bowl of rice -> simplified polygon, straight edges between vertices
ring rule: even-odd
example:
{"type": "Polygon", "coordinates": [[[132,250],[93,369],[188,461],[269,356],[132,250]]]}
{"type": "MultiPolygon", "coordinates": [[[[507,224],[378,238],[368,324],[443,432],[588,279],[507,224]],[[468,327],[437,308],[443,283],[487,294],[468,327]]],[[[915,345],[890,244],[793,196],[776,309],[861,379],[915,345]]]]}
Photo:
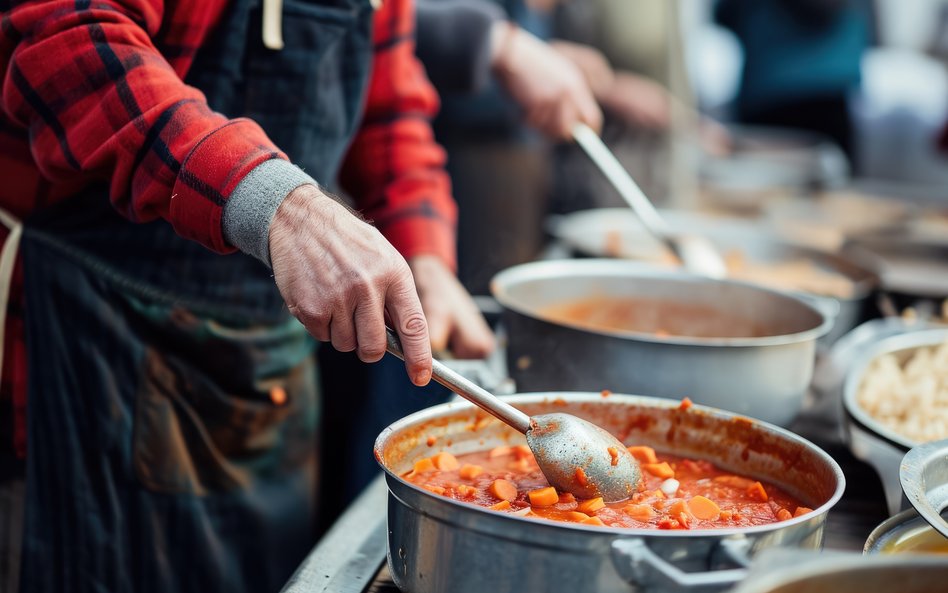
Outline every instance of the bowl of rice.
{"type": "Polygon", "coordinates": [[[907,451],[919,444],[948,438],[948,328],[912,331],[882,339],[866,350],[847,375],[843,396],[846,438],[855,456],[873,466],[879,474],[885,491],[890,513],[895,514],[902,506],[902,492],[898,474],[901,461],[907,451]]]}

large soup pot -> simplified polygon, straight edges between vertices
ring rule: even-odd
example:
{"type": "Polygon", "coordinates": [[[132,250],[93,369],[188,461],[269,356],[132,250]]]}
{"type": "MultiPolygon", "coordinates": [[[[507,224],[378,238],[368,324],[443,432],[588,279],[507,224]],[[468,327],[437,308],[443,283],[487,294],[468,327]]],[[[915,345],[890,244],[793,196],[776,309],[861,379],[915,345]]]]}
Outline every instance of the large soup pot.
{"type": "Polygon", "coordinates": [[[657,398],[613,395],[603,398],[600,393],[548,393],[511,396],[506,400],[529,414],[566,412],[591,420],[619,436],[626,443],[647,444],[661,451],[710,460],[723,468],[775,483],[815,510],[809,514],[770,525],[714,530],[634,530],[552,522],[500,513],[437,495],[401,479],[417,460],[445,450],[456,455],[526,442],[522,435],[467,403],[449,403],[418,412],[386,428],[376,440],[375,455],[385,471],[390,494],[388,504],[389,570],[398,588],[415,593],[481,593],[528,592],[601,593],[651,591],[721,590],[743,578],[743,568],[758,551],[771,547],[820,548],[827,514],[844,491],[844,477],[838,465],[819,448],[784,429],[699,405],[682,411],[677,403],[657,398]]]}
{"type": "Polygon", "coordinates": [[[745,283],[704,278],[634,262],[590,259],[539,262],[513,267],[498,274],[491,283],[494,296],[504,308],[504,320],[508,334],[507,355],[509,371],[519,391],[571,390],[576,391],[610,390],[680,399],[686,396],[697,402],[783,425],[789,424],[798,414],[813,373],[817,338],[829,331],[831,323],[821,311],[800,298],[745,283]],[[547,309],[559,304],[603,297],[627,299],[631,308],[639,307],[653,312],[640,331],[591,328],[580,322],[555,319],[547,309]],[[655,328],[663,328],[675,335],[656,334],[655,328]]]}

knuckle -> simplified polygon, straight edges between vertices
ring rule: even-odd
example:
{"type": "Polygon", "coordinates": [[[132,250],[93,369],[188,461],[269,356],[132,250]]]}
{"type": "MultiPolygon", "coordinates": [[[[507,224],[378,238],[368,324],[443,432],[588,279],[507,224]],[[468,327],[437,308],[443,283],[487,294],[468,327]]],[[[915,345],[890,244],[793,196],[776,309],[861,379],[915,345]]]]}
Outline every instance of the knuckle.
{"type": "Polygon", "coordinates": [[[428,327],[426,320],[423,314],[419,312],[412,312],[403,318],[400,323],[400,332],[405,339],[420,340],[427,337],[428,327]]]}

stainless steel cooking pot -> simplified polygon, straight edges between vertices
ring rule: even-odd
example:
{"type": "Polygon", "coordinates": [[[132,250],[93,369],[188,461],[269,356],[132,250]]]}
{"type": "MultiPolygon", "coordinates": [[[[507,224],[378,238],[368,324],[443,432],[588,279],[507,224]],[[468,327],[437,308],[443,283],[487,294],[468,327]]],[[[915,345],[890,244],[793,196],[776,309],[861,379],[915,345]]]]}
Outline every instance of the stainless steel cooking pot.
{"type": "MultiPolygon", "coordinates": [[[[492,282],[492,293],[505,309],[504,320],[508,335],[507,354],[509,372],[519,391],[542,391],[556,389],[587,391],[606,389],[680,399],[686,396],[694,401],[787,426],[799,412],[813,372],[816,339],[828,331],[831,324],[818,309],[798,298],[744,283],[713,280],[627,261],[590,259],[540,262],[513,267],[497,275],[492,282]],[[698,338],[619,330],[599,330],[551,319],[545,311],[551,305],[605,296],[628,299],[633,307],[638,300],[664,304],[670,312],[698,308],[706,310],[698,321],[723,335],[737,335],[728,318],[740,317],[743,325],[756,327],[756,337],[698,338]],[[706,311],[720,312],[720,322],[706,311]]],[[[680,326],[689,324],[673,317],[667,321],[680,326]]]]}
{"type": "Polygon", "coordinates": [[[844,478],[839,466],[822,450],[784,429],[699,405],[682,411],[675,402],[655,398],[612,395],[604,398],[598,393],[548,393],[511,396],[508,401],[528,413],[568,412],[599,424],[629,443],[643,444],[680,455],[711,460],[722,467],[776,483],[816,510],[808,515],[769,525],[715,530],[674,531],[607,528],[553,522],[499,513],[431,493],[400,478],[420,458],[445,450],[457,455],[524,441],[523,436],[466,403],[443,404],[414,414],[386,428],[376,440],[375,455],[385,471],[390,494],[388,507],[389,569],[398,588],[415,593],[484,593],[525,592],[602,593],[652,591],[721,590],[739,580],[745,572],[738,568],[763,549],[774,547],[820,548],[827,513],[843,494],[844,478]]]}

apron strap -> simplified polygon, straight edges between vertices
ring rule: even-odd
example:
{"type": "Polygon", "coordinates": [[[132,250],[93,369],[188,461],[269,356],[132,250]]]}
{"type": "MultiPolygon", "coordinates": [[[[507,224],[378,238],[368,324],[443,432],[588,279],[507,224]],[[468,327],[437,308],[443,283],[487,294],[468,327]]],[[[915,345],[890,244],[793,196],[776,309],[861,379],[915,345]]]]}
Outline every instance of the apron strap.
{"type": "Polygon", "coordinates": [[[4,209],[0,208],[0,223],[8,229],[9,233],[0,250],[0,378],[2,378],[6,329],[7,312],[13,275],[16,263],[23,226],[21,221],[4,209]]]}

